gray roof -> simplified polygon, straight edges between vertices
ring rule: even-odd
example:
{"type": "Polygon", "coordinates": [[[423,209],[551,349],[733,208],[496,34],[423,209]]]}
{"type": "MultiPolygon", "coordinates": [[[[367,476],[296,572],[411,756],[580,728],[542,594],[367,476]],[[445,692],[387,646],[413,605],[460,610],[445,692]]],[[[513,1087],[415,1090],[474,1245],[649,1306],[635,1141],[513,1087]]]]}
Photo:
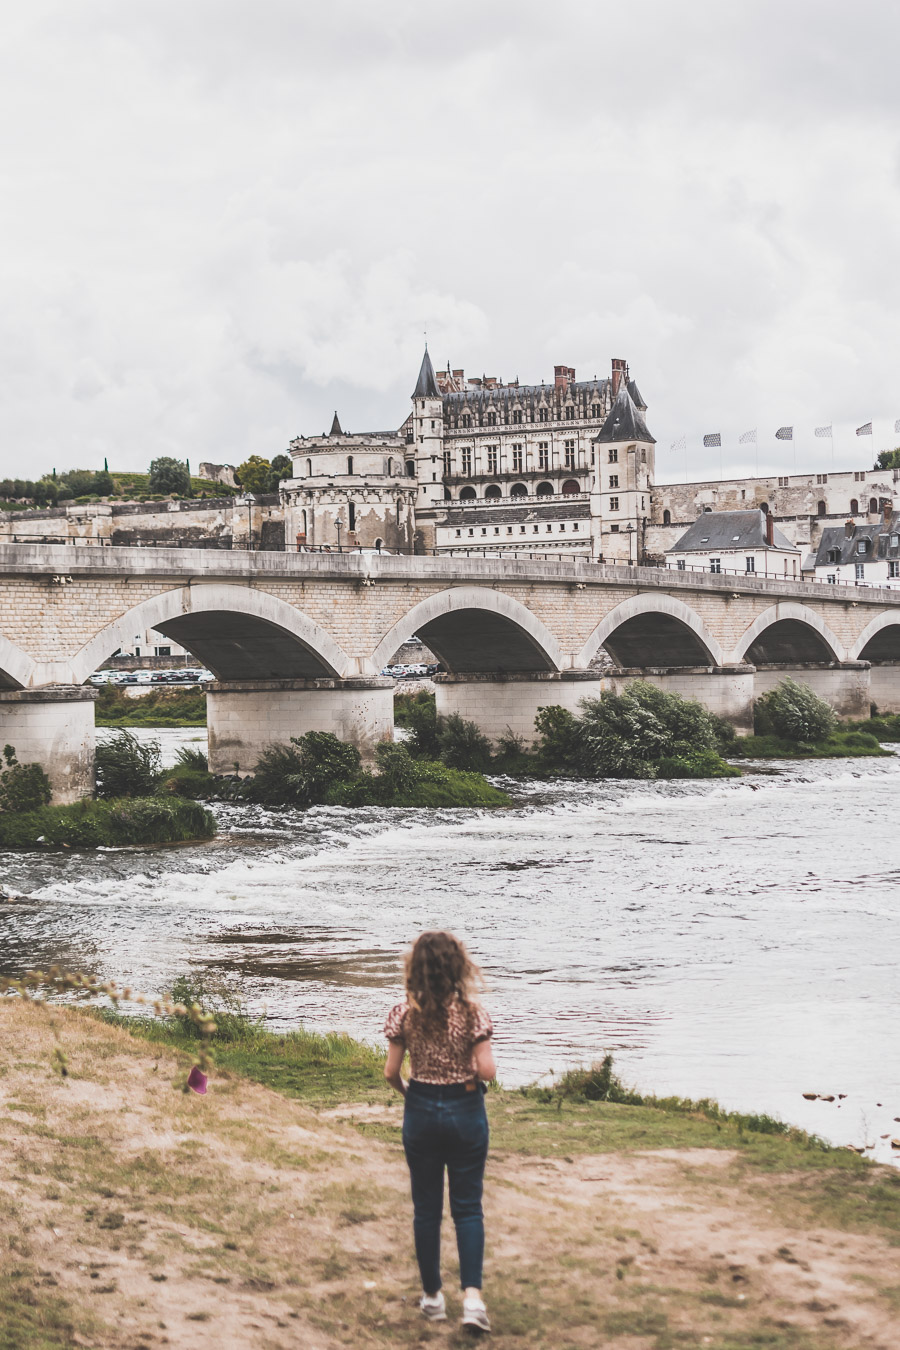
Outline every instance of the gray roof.
{"type": "Polygon", "coordinates": [[[753,510],[726,512],[704,512],[666,552],[679,553],[694,551],[710,552],[718,549],[771,548],[796,552],[796,548],[777,527],[773,527],[773,545],[768,545],[766,539],[766,514],[760,510],[753,510]]]}
{"type": "Polygon", "coordinates": [[[641,412],[629,392],[628,382],[622,379],[617,396],[606,420],[594,440],[598,443],[607,443],[633,441],[655,444],[655,438],[650,434],[641,412]]]}
{"type": "Polygon", "coordinates": [[[609,379],[592,379],[594,380],[570,382],[563,388],[557,388],[554,383],[533,385],[507,384],[489,385],[454,391],[445,391],[442,396],[445,409],[467,405],[476,407],[480,404],[522,406],[537,402],[579,405],[584,406],[596,401],[602,405],[609,379]]]}
{"type": "Polygon", "coordinates": [[[852,531],[848,532],[846,527],[830,527],[823,530],[815,560],[815,566],[835,566],[852,562],[871,561],[878,559],[900,559],[900,520],[886,523],[882,520],[873,524],[857,525],[853,523],[852,531]],[[859,552],[858,544],[864,540],[867,545],[864,555],[859,552]],[[892,546],[891,539],[895,539],[899,542],[892,546]]]}
{"type": "Polygon", "coordinates": [[[522,505],[492,508],[478,507],[457,507],[455,503],[445,502],[447,509],[446,525],[452,527],[520,524],[587,519],[590,514],[590,502],[573,500],[571,504],[557,503],[540,506],[540,498],[535,498],[522,505]]]}
{"type": "Polygon", "coordinates": [[[643,399],[637,386],[635,380],[628,380],[628,386],[629,394],[637,407],[644,413],[647,409],[647,404],[643,399]]]}
{"type": "Polygon", "coordinates": [[[427,397],[441,398],[430,356],[426,346],[416,385],[412,397],[417,398],[427,397]]]}

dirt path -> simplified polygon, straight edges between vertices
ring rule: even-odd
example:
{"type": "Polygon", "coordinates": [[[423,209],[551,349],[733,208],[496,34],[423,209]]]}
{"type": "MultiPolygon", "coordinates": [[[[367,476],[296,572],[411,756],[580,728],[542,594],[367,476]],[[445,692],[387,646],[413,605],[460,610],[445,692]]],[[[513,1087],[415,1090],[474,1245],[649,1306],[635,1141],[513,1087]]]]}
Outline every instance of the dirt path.
{"type": "MultiPolygon", "coordinates": [[[[434,1328],[418,1319],[405,1166],[397,1137],[400,1108],[349,1106],[319,1113],[241,1079],[214,1076],[206,1098],[182,1094],[183,1060],[74,1014],[3,1001],[0,1016],[0,1350],[78,1346],[128,1350],[168,1345],[184,1349],[462,1345],[451,1260],[445,1278],[452,1321],[434,1328]]],[[[486,1205],[489,1218],[488,1294],[497,1347],[626,1347],[630,1350],[856,1347],[900,1348],[900,1249],[884,1236],[802,1224],[795,1198],[810,1176],[747,1170],[734,1150],[705,1148],[544,1158],[504,1151],[490,1163],[486,1205]]]]}

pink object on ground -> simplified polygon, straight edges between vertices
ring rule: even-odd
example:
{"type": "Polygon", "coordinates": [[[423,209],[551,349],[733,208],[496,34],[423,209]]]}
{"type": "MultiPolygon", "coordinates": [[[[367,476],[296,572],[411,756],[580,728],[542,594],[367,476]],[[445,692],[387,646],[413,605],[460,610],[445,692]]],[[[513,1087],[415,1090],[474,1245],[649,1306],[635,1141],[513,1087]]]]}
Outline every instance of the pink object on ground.
{"type": "Polygon", "coordinates": [[[198,1094],[206,1094],[207,1090],[207,1076],[195,1065],[191,1070],[187,1082],[188,1087],[198,1094]]]}

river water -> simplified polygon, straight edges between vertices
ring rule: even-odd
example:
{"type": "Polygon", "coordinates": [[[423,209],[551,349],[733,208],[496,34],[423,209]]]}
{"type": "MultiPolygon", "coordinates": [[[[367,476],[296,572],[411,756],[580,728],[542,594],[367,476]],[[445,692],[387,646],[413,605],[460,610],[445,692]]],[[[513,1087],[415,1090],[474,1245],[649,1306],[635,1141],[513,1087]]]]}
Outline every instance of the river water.
{"type": "MultiPolygon", "coordinates": [[[[567,783],[511,786],[517,808],[504,812],[348,810],[275,811],[227,805],[217,808],[222,833],[211,845],[82,853],[0,854],[0,883],[37,899],[33,906],[0,906],[0,969],[9,974],[54,961],[156,993],[183,972],[200,972],[233,988],[274,1027],[338,1028],[376,1041],[387,1008],[400,996],[400,958],[408,940],[424,927],[447,926],[465,938],[485,971],[501,1076],[508,1085],[532,1081],[612,1051],[622,1078],[646,1091],[715,1097],[728,1107],[773,1113],[839,1142],[875,1144],[874,1156],[891,1157],[885,1134],[900,1135],[897,901],[900,863],[894,831],[900,816],[900,759],[768,765],[763,772],[725,783],[567,783]],[[831,1103],[804,1101],[803,1091],[847,1096],[831,1103]]],[[[160,732],[168,755],[203,732],[160,732]]]]}

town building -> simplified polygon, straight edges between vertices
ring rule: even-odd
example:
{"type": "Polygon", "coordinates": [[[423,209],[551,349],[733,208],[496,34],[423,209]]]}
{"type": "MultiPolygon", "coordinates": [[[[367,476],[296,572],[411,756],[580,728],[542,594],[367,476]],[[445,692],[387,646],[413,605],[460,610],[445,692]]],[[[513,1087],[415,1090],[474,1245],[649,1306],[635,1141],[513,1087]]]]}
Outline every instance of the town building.
{"type": "Polygon", "coordinates": [[[789,541],[775,524],[772,516],[759,509],[742,511],[704,511],[694,523],[666,552],[666,566],[678,570],[699,570],[715,573],[736,573],[784,579],[798,579],[801,574],[802,555],[799,549],[789,541]]]}
{"type": "Polygon", "coordinates": [[[826,528],[822,533],[814,563],[814,579],[830,584],[868,585],[895,589],[900,587],[900,518],[894,516],[890,507],[885,507],[882,517],[874,523],[858,524],[849,518],[841,528],[826,528]]]}

